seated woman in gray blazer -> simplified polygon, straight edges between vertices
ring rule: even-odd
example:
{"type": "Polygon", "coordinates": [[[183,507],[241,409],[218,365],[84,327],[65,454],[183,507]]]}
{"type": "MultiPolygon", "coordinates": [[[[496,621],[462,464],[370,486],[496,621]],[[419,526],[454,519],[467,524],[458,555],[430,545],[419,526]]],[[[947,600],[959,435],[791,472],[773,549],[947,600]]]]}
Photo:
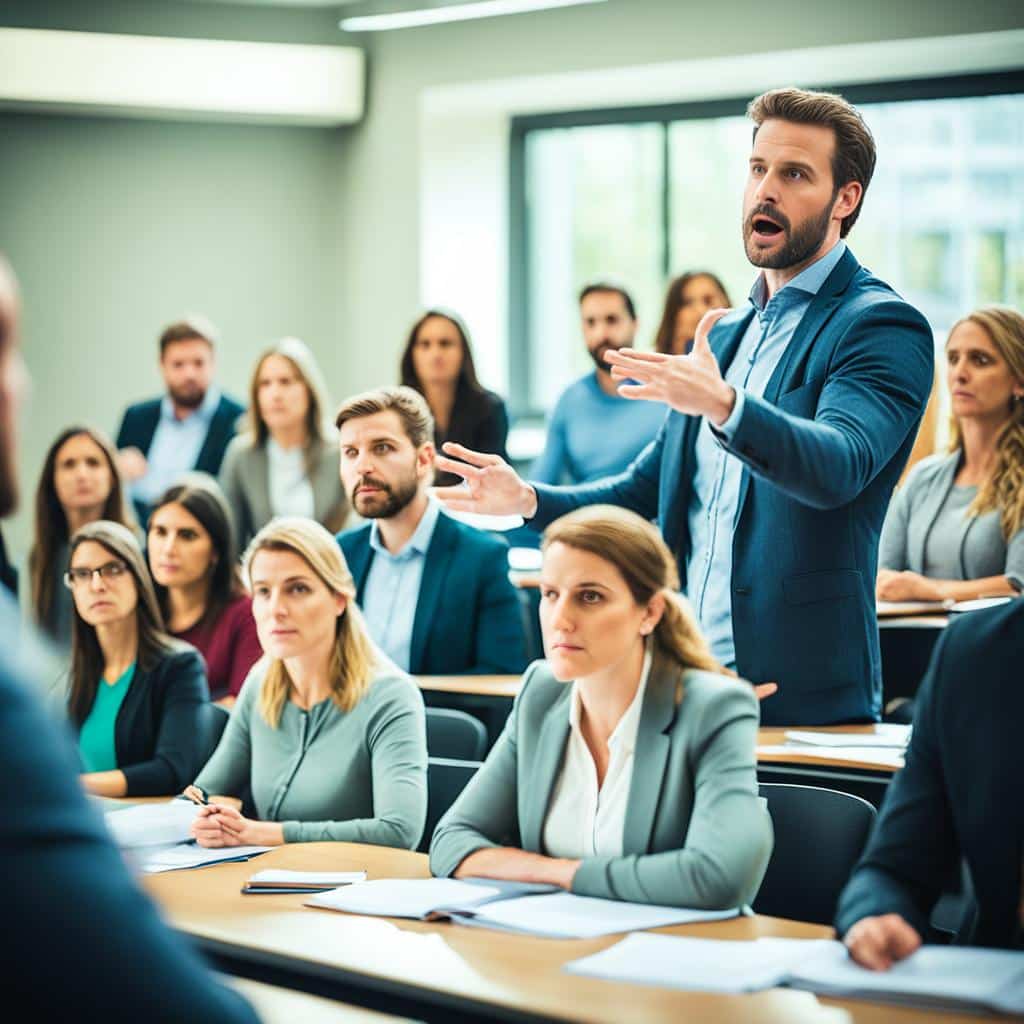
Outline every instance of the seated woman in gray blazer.
{"type": "Polygon", "coordinates": [[[752,687],[730,676],[713,660],[678,590],[675,563],[655,527],[627,509],[590,505],[552,522],[544,534],[540,617],[547,660],[530,666],[503,733],[481,769],[439,823],[429,850],[434,875],[551,883],[581,895],[698,908],[734,908],[754,899],[772,851],[772,825],[757,788],[755,758],[758,706],[752,687]]]}
{"type": "Polygon", "coordinates": [[[412,849],[419,843],[427,809],[425,718],[422,698],[416,685],[373,646],[355,602],[355,586],[334,536],[309,519],[283,518],[271,522],[254,539],[243,559],[260,641],[266,656],[255,665],[244,684],[219,746],[186,794],[201,802],[209,792],[237,797],[249,786],[259,819],[249,819],[228,802],[217,798],[200,808],[191,833],[202,846],[264,845],[325,840],[358,842],[412,849]]]}
{"type": "Polygon", "coordinates": [[[881,534],[877,596],[880,600],[964,600],[984,596],[1016,595],[1024,583],[1024,316],[1010,308],[993,306],[976,310],[953,326],[946,345],[946,370],[953,415],[951,451],[920,461],[894,496],[881,534]]]}
{"type": "Polygon", "coordinates": [[[233,438],[226,451],[218,479],[231,507],[238,543],[243,549],[255,534],[275,516],[301,516],[314,519],[336,534],[347,520],[349,506],[340,481],[338,444],[333,428],[326,421],[328,402],[322,376],[310,349],[297,338],[284,338],[262,354],[256,364],[250,385],[249,430],[233,438]]]}

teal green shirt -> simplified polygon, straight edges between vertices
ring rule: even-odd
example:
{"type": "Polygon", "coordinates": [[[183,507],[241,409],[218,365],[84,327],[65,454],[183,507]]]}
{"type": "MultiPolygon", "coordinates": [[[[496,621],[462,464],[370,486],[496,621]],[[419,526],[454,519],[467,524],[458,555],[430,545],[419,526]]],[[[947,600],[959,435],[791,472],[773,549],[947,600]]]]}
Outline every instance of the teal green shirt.
{"type": "Polygon", "coordinates": [[[118,768],[115,744],[115,724],[121,705],[134,677],[136,666],[134,661],[114,683],[108,683],[101,678],[93,705],[79,732],[79,748],[85,771],[92,772],[113,770],[118,768]]]}

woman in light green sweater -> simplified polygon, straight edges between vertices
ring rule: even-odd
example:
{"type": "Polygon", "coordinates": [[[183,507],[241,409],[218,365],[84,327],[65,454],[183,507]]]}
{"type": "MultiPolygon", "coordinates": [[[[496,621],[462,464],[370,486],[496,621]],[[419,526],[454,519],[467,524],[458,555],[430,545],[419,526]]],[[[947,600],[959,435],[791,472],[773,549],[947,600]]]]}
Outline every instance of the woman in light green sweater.
{"type": "Polygon", "coordinates": [[[416,685],[372,645],[355,602],[353,581],[335,539],[319,524],[302,518],[273,519],[253,540],[243,560],[260,641],[266,656],[250,671],[217,750],[187,793],[202,801],[208,792],[237,796],[249,784],[259,820],[247,818],[230,805],[216,800],[200,808],[192,832],[200,846],[264,845],[323,840],[360,842],[414,849],[420,839],[427,807],[425,722],[422,699],[416,685]]]}

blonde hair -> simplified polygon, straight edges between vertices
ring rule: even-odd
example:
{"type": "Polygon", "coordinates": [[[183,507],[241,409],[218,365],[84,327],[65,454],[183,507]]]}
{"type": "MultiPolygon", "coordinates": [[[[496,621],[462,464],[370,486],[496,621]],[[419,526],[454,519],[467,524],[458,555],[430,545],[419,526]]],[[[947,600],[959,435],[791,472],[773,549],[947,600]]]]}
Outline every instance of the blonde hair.
{"type": "MultiPolygon", "coordinates": [[[[336,637],[330,660],[329,675],[334,703],[344,712],[351,711],[369,690],[377,660],[377,653],[355,601],[356,591],[354,581],[337,541],[325,528],[315,521],[298,517],[275,518],[255,535],[243,557],[245,582],[251,591],[253,560],[260,551],[288,551],[300,556],[331,592],[348,598],[345,609],[336,622],[336,637]]],[[[260,694],[259,711],[269,725],[276,729],[293,684],[282,660],[268,658],[269,662],[260,694]]]]}
{"type": "Polygon", "coordinates": [[[674,559],[657,529],[637,514],[615,506],[595,505],[582,508],[556,519],[543,533],[542,551],[557,542],[596,555],[614,566],[621,573],[637,605],[645,605],[658,593],[665,598],[665,611],[651,634],[658,648],[683,668],[694,668],[730,675],[713,657],[686,600],[678,593],[679,579],[674,559]]]}
{"type": "MultiPolygon", "coordinates": [[[[996,441],[996,454],[993,469],[968,508],[968,514],[977,516],[998,509],[1003,538],[1008,541],[1024,526],[1024,400],[1012,398],[1008,412],[1007,420],[996,441]]],[[[1024,385],[1024,316],[1010,307],[993,305],[976,309],[953,325],[950,335],[963,323],[971,322],[984,330],[1018,382],[1024,385]]],[[[950,452],[961,450],[963,442],[959,421],[953,416],[951,424],[950,452]]]]}
{"type": "Polygon", "coordinates": [[[269,430],[259,411],[258,393],[260,372],[266,360],[272,356],[283,357],[293,367],[307,391],[309,402],[306,419],[308,439],[306,450],[307,473],[311,471],[316,462],[316,454],[332,432],[326,419],[329,402],[325,381],[313,354],[307,345],[296,337],[285,337],[261,353],[255,365],[250,383],[249,431],[254,448],[262,447],[268,439],[269,430]]]}

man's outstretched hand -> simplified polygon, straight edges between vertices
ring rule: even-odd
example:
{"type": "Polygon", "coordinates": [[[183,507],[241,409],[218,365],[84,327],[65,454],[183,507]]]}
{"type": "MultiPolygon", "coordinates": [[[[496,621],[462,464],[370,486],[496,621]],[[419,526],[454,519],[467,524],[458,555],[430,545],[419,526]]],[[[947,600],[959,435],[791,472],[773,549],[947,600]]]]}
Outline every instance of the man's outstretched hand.
{"type": "Polygon", "coordinates": [[[512,467],[499,456],[474,451],[454,442],[447,442],[442,447],[446,455],[438,455],[435,461],[436,469],[462,476],[464,483],[456,486],[435,488],[433,494],[450,510],[495,515],[520,515],[529,520],[536,513],[537,501],[536,494],[532,487],[521,479],[512,467]]]}

